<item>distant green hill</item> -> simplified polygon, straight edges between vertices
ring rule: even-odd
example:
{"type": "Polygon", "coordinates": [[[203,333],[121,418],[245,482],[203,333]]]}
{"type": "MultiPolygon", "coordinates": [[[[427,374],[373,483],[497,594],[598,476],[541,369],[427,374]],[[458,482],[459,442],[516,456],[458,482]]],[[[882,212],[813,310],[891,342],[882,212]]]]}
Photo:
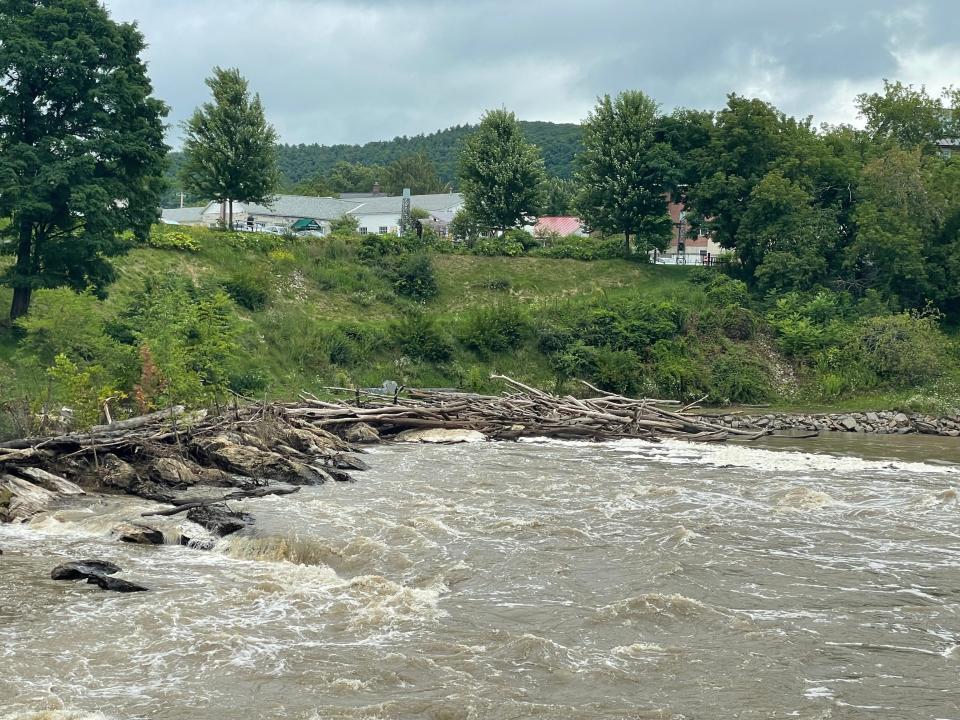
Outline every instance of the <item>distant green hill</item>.
{"type": "MultiPolygon", "coordinates": [[[[340,161],[373,165],[384,165],[404,156],[422,152],[434,162],[442,180],[456,182],[458,152],[464,139],[476,129],[476,125],[461,125],[425,135],[396,137],[392,140],[371,142],[364,145],[340,145],[326,146],[317,144],[279,145],[279,164],[286,184],[294,184],[320,173],[326,174],[340,161]]],[[[566,178],[571,177],[574,157],[580,148],[581,128],[575,124],[562,124],[538,121],[521,121],[521,125],[528,140],[540,146],[543,152],[546,168],[550,175],[566,178]]],[[[170,168],[167,174],[171,181],[171,189],[164,198],[166,207],[179,203],[179,183],[175,176],[182,162],[182,153],[170,153],[170,168]]]]}

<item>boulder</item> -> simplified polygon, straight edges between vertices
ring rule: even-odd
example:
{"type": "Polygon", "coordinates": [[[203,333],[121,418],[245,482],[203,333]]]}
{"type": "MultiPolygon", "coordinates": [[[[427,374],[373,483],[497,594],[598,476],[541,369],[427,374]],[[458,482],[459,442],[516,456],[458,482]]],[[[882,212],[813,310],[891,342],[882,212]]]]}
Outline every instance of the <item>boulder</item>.
{"type": "Polygon", "coordinates": [[[132,466],[113,454],[107,454],[102,458],[101,463],[102,480],[105,485],[126,491],[129,491],[133,485],[139,481],[139,478],[136,471],[132,466]]]}
{"type": "Polygon", "coordinates": [[[10,522],[17,521],[25,521],[44,510],[57,498],[56,494],[13,475],[0,475],[0,519],[10,522]]]}
{"type": "Polygon", "coordinates": [[[148,588],[136,584],[119,578],[101,574],[92,574],[87,579],[87,584],[96,584],[102,589],[124,593],[148,591],[148,588]]]}
{"type": "Polygon", "coordinates": [[[365,423],[361,422],[348,426],[344,432],[344,438],[349,442],[359,444],[367,444],[378,443],[380,439],[379,433],[372,427],[365,423]]]}
{"type": "Polygon", "coordinates": [[[334,468],[345,470],[351,470],[364,471],[369,469],[369,465],[362,460],[353,455],[339,453],[331,458],[331,462],[334,468]]]}
{"type": "Polygon", "coordinates": [[[65,479],[59,476],[38,468],[28,467],[19,467],[15,471],[25,478],[51,492],[63,495],[81,495],[85,494],[84,490],[76,484],[65,479]]]}
{"type": "Polygon", "coordinates": [[[92,559],[62,563],[54,568],[51,572],[51,579],[56,580],[75,580],[84,579],[96,575],[111,575],[121,571],[121,567],[107,561],[92,559]]]}
{"type": "Polygon", "coordinates": [[[202,506],[190,509],[187,513],[187,519],[206,529],[215,535],[224,536],[231,534],[246,527],[248,517],[242,514],[234,513],[222,508],[211,506],[202,506]]]}
{"type": "Polygon", "coordinates": [[[850,416],[845,416],[840,419],[839,423],[842,429],[849,431],[855,431],[859,426],[857,420],[850,416]]]}
{"type": "Polygon", "coordinates": [[[902,413],[897,413],[893,418],[893,420],[897,426],[903,427],[910,424],[910,420],[908,416],[902,413]]]}
{"type": "Polygon", "coordinates": [[[190,466],[181,460],[173,458],[159,458],[150,465],[150,477],[158,482],[171,487],[182,487],[194,485],[199,481],[199,477],[190,466]]]}
{"type": "Polygon", "coordinates": [[[113,528],[111,534],[121,541],[134,544],[146,544],[159,545],[164,544],[164,536],[162,532],[145,524],[127,522],[123,522],[113,528]]]}
{"type": "MultiPolygon", "coordinates": [[[[487,439],[483,434],[475,430],[457,429],[438,429],[411,430],[405,431],[397,435],[396,440],[403,442],[412,442],[446,444],[483,442],[487,439]]],[[[735,421],[734,426],[738,425],[735,421]]]]}
{"type": "Polygon", "coordinates": [[[277,453],[261,450],[255,447],[230,442],[229,438],[222,435],[200,445],[200,449],[212,462],[225,471],[255,478],[263,478],[298,485],[323,484],[324,478],[306,464],[287,458],[277,453]]]}

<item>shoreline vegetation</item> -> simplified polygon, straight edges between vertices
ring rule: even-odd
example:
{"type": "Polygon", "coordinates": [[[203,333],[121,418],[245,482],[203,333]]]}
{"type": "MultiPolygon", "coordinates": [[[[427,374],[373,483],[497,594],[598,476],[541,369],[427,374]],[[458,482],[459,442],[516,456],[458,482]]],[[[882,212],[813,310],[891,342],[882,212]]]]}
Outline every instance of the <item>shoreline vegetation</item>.
{"type": "MultiPolygon", "coordinates": [[[[85,428],[98,423],[181,404],[191,408],[227,406],[234,395],[283,403],[326,386],[372,388],[390,379],[401,385],[487,393],[497,389],[488,377],[502,373],[561,395],[584,393],[580,378],[609,393],[701,402],[712,407],[767,404],[776,412],[896,411],[950,417],[960,409],[959,347],[952,327],[934,312],[903,311],[877,300],[828,290],[759,297],[719,268],[652,266],[641,256],[623,259],[617,238],[527,238],[527,249],[509,239],[457,245],[436,237],[358,235],[352,227],[340,228],[324,239],[158,225],[144,242],[130,239],[127,253],[115,260],[117,275],[105,298],[64,289],[35,291],[32,312],[0,335],[0,435],[8,438],[85,428]]],[[[0,303],[11,292],[0,288],[0,303]]]]}

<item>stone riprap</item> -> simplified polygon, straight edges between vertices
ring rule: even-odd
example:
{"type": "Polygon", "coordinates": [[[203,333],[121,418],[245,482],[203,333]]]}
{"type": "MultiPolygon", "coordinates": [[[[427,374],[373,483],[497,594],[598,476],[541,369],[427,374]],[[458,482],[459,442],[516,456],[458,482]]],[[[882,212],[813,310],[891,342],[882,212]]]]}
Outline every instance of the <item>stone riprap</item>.
{"type": "Polygon", "coordinates": [[[734,414],[702,416],[704,420],[729,428],[783,431],[795,430],[812,431],[827,431],[884,434],[926,434],[960,438],[960,416],[936,417],[924,414],[883,411],[879,412],[864,412],[821,414],[772,413],[762,414],[734,414]]]}

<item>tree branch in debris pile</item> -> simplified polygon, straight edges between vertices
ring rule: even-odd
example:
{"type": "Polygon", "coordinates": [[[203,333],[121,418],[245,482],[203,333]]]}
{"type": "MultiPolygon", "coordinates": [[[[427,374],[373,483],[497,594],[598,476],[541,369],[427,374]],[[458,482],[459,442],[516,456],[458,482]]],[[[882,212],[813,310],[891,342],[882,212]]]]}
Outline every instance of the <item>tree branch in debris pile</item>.
{"type": "Polygon", "coordinates": [[[297,403],[236,405],[223,414],[187,413],[182,406],[61,436],[28,438],[0,444],[0,520],[25,519],[59,497],[89,488],[127,493],[176,506],[154,514],[171,514],[227,500],[292,492],[297,486],[352,479],[347,471],[367,469],[351,443],[389,439],[404,431],[438,429],[475,430],[492,439],[512,440],[527,437],[591,440],[683,438],[715,442],[731,438],[752,439],[771,434],[771,430],[730,428],[684,413],[697,403],[681,407],[674,401],[629,398],[586,386],[599,394],[588,398],[554,395],[501,375],[492,376],[508,388],[499,396],[448,391],[404,390],[386,394],[342,388],[328,390],[350,393],[350,401],[326,402],[304,392],[297,403]],[[197,484],[238,489],[221,497],[179,500],[175,498],[197,484]]]}

